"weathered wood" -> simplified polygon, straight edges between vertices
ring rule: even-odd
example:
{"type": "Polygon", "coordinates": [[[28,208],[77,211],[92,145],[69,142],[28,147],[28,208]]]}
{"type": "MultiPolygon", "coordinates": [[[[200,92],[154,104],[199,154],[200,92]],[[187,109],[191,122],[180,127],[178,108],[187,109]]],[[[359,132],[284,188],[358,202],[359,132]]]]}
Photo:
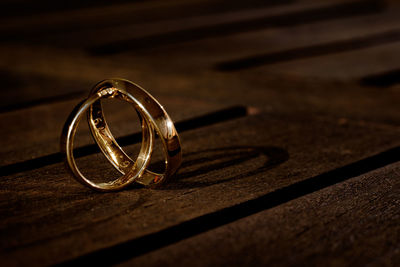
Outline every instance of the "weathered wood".
{"type": "MultiPolygon", "coordinates": [[[[0,120],[9,126],[0,129],[0,133],[3,137],[0,144],[0,148],[1,165],[3,166],[20,162],[59,152],[59,141],[62,128],[67,117],[74,107],[81,99],[76,99],[57,103],[44,105],[22,110],[0,114],[0,120]]],[[[178,122],[219,110],[228,107],[193,99],[172,97],[155,95],[159,101],[163,104],[171,117],[178,122]]],[[[116,137],[126,136],[140,131],[139,122],[135,111],[132,106],[123,103],[119,101],[108,102],[106,113],[107,118],[110,122],[112,131],[114,132],[116,137]]],[[[84,146],[93,143],[86,121],[82,120],[80,124],[80,128],[76,138],[77,146],[84,146]]],[[[82,98],[86,97],[86,93],[82,98]]]]}
{"type": "MultiPolygon", "coordinates": [[[[222,1],[192,0],[183,2],[154,0],[95,5],[90,1],[81,9],[75,0],[65,7],[37,4],[27,17],[12,11],[0,19],[0,75],[7,92],[0,102],[0,161],[0,259],[3,265],[93,264],[102,265],[119,263],[145,265],[258,265],[292,265],[303,261],[305,265],[398,264],[398,191],[400,115],[398,86],[399,38],[399,4],[395,1],[298,1],[235,1],[221,6],[222,1]],[[156,191],[134,186],[121,192],[109,194],[95,193],[77,183],[67,174],[58,151],[59,133],[66,117],[76,103],[86,95],[93,83],[108,77],[126,77],[148,89],[164,106],[176,123],[182,138],[184,161],[175,181],[156,191]]],[[[117,103],[108,107],[106,114],[112,129],[130,155],[136,156],[140,139],[137,117],[130,106],[117,103]]],[[[82,120],[77,139],[78,164],[85,174],[100,181],[118,175],[97,151],[82,120]]],[[[157,168],[162,158],[158,150],[154,156],[152,168],[157,168]]]]}
{"type": "MultiPolygon", "coordinates": [[[[191,86],[201,88],[196,94],[197,100],[191,100],[189,96],[185,97],[172,97],[164,96],[159,93],[153,94],[163,103],[174,120],[181,120],[237,104],[280,113],[303,112],[313,114],[323,114],[343,120],[353,119],[362,120],[367,123],[372,121],[386,128],[385,124],[399,125],[400,110],[398,108],[398,102],[399,92],[388,90],[383,91],[372,88],[364,88],[351,83],[308,80],[288,77],[273,77],[265,78],[255,73],[246,73],[235,79],[230,76],[221,76],[207,75],[191,86]],[[251,89],[244,94],[242,89],[245,85],[251,89]],[[225,91],[229,87],[229,94],[225,91]]],[[[65,119],[72,108],[79,100],[77,99],[69,101],[1,114],[0,119],[9,126],[1,129],[2,138],[1,143],[2,165],[10,164],[40,156],[57,152],[59,135],[65,119]],[[24,120],[24,124],[19,123],[24,120]]],[[[130,106],[118,104],[106,114],[113,121],[117,131],[120,131],[120,135],[125,135],[133,132],[136,121],[130,106]]],[[[171,85],[175,92],[183,91],[185,87],[190,85],[190,81],[176,85],[171,85]]],[[[83,146],[91,140],[88,134],[84,133],[78,140],[87,140],[82,142],[83,146]]],[[[161,85],[155,87],[162,91],[161,85]]],[[[83,121],[82,125],[87,125],[83,121]]]]}
{"type": "MultiPolygon", "coordinates": [[[[213,68],[218,64],[266,53],[272,58],[280,57],[284,62],[290,55],[290,51],[298,51],[297,63],[277,65],[280,61],[275,62],[275,66],[261,69],[271,75],[276,75],[277,71],[281,74],[329,78],[358,78],[378,72],[384,72],[396,67],[398,53],[397,44],[390,45],[389,40],[383,39],[382,44],[388,45],[379,50],[355,52],[353,56],[345,53],[338,61],[338,55],[323,58],[324,65],[321,69],[320,58],[311,62],[302,60],[310,56],[308,50],[318,54],[316,47],[334,47],[344,42],[354,42],[354,47],[358,46],[356,41],[371,36],[380,35],[398,28],[397,12],[399,7],[391,3],[385,4],[383,9],[377,9],[365,2],[341,3],[336,2],[305,5],[303,2],[265,10],[266,14],[279,21],[276,17],[286,18],[289,24],[292,12],[302,14],[306,9],[315,10],[320,6],[321,12],[326,8],[335,10],[335,6],[347,6],[349,16],[344,19],[329,20],[324,17],[312,23],[294,23],[283,28],[272,23],[269,30],[256,31],[252,30],[245,33],[232,35],[228,37],[218,36],[204,40],[197,40],[187,43],[161,47],[146,53],[133,50],[130,54],[106,59],[90,57],[80,52],[83,41],[95,46],[108,40],[106,32],[93,33],[94,37],[76,30],[71,34],[81,34],[81,36],[67,36],[61,33],[61,40],[65,44],[67,40],[78,40],[78,50],[66,50],[59,47],[51,47],[39,45],[32,45],[28,48],[24,45],[2,45],[3,59],[0,64],[5,71],[5,77],[12,83],[23,83],[24,90],[12,90],[4,100],[5,107],[10,99],[17,99],[21,105],[25,102],[32,104],[32,100],[51,99],[55,96],[64,96],[83,91],[95,81],[112,76],[120,76],[129,77],[141,84],[158,77],[157,82],[164,81],[163,86],[174,83],[178,80],[197,84],[199,71],[204,72],[205,68],[213,68]],[[368,8],[369,12],[360,14],[351,12],[353,4],[368,8]],[[235,43],[227,48],[224,43],[235,43]],[[357,65],[353,68],[344,68],[348,65],[357,65]],[[189,71],[193,76],[187,77],[189,71]]],[[[225,20],[220,15],[193,19],[179,17],[170,22],[177,27],[183,27],[194,31],[198,25],[219,25],[224,22],[244,20],[262,16],[252,9],[250,13],[243,11],[225,15],[225,20]]],[[[139,34],[152,35],[151,27],[161,34],[165,32],[165,21],[149,25],[141,23],[132,25],[138,29],[127,28],[128,35],[111,26],[110,31],[125,40],[130,38],[129,34],[138,38],[139,34]]],[[[170,92],[182,93],[193,86],[188,85],[179,90],[174,86],[170,92]]],[[[68,23],[76,23],[76,18],[65,16],[68,23]]],[[[147,48],[159,43],[150,41],[145,43],[147,48]]],[[[115,9],[125,12],[124,8],[115,9]]],[[[152,2],[149,8],[155,7],[152,2]]],[[[166,3],[173,6],[177,3],[166,3]]],[[[46,25],[54,25],[46,21],[46,25]]],[[[195,92],[191,90],[192,97],[195,92]]],[[[153,89],[153,83],[149,88],[153,89]]],[[[36,18],[42,19],[41,15],[36,18]]]]}
{"type": "MultiPolygon", "coordinates": [[[[21,263],[34,262],[49,264],[73,258],[95,250],[147,235],[208,213],[259,197],[267,193],[391,148],[399,144],[395,137],[400,133],[394,128],[382,128],[350,122],[344,125],[339,121],[323,117],[263,114],[248,117],[214,126],[187,132],[182,134],[183,149],[186,160],[175,182],[161,190],[131,189],[116,194],[100,194],[92,192],[73,181],[65,172],[62,164],[56,164],[26,173],[21,173],[2,178],[1,183],[2,193],[2,252],[1,257],[8,263],[17,261],[21,263]],[[20,207],[12,212],[9,207],[20,207]],[[315,151],[315,147],[323,148],[315,151]]],[[[101,173],[105,176],[114,174],[98,163],[99,157],[93,155],[82,159],[81,165],[89,176],[101,173]],[[94,165],[89,163],[94,159],[98,162],[94,165]]]]}
{"type": "MultiPolygon", "coordinates": [[[[342,84],[333,84],[331,78],[356,82],[366,76],[391,70],[396,67],[399,55],[396,41],[392,44],[383,37],[383,45],[358,51],[350,50],[343,54],[325,55],[315,58],[307,59],[307,51],[314,51],[318,47],[333,47],[353,40],[356,47],[358,39],[364,40],[370,36],[380,36],[393,31],[398,25],[396,7],[388,6],[385,11],[368,16],[353,17],[343,20],[313,23],[309,25],[298,25],[288,28],[236,35],[228,38],[216,37],[209,40],[192,42],[181,45],[162,47],[142,55],[142,51],[109,58],[93,58],[73,50],[68,52],[58,48],[54,49],[37,47],[32,52],[23,47],[2,47],[8,52],[1,64],[10,71],[6,76],[17,77],[22,76],[22,81],[26,79],[25,90],[13,90],[4,103],[7,107],[8,100],[22,95],[21,105],[25,101],[48,99],[58,95],[63,96],[82,91],[97,80],[115,75],[129,77],[153,91],[189,96],[193,98],[203,97],[207,101],[210,97],[208,89],[223,101],[227,98],[226,87],[237,88],[235,94],[240,98],[247,97],[243,93],[243,84],[247,85],[255,79],[266,81],[273,91],[291,88],[300,82],[306,87],[347,86],[342,84]],[[254,56],[254,52],[267,53],[269,59],[280,58],[284,62],[276,61],[272,67],[268,64],[255,72],[245,72],[239,76],[234,73],[226,73],[222,75],[214,71],[204,71],[204,68],[214,68],[216,64],[225,63],[248,56],[254,56]],[[32,75],[44,80],[49,89],[48,94],[45,90],[38,91],[40,84],[36,84],[35,79],[28,78],[32,75]],[[237,45],[226,48],[221,44],[233,42],[237,45]],[[292,84],[280,85],[282,79],[288,82],[293,78],[292,84]],[[285,39],[289,34],[296,42],[285,39]],[[301,56],[292,58],[293,51],[301,56]],[[371,21],[375,22],[368,27],[364,26],[371,21]],[[55,57],[59,58],[56,64],[52,63],[55,57]],[[315,84],[315,78],[319,79],[320,84],[315,84]],[[242,81],[248,74],[249,80],[242,81]],[[132,67],[132,57],[136,62],[132,67]],[[345,68],[349,65],[355,66],[351,68],[345,68]],[[290,59],[289,63],[284,61],[290,59]],[[155,69],[155,65],[160,67],[155,69]]],[[[382,93],[378,91],[371,94],[370,99],[383,98],[383,103],[398,98],[398,90],[382,93]]],[[[313,101],[304,102],[305,107],[309,106],[313,110],[312,105],[319,103],[321,107],[326,106],[326,101],[313,101]]],[[[280,103],[289,99],[286,94],[276,94],[282,98],[271,102],[280,103]]],[[[256,94],[259,90],[265,90],[265,83],[249,91],[256,94]]],[[[364,88],[350,85],[362,92],[354,92],[354,95],[364,95],[364,88]]],[[[339,100],[355,96],[339,95],[333,96],[339,100]]],[[[371,110],[375,107],[361,106],[361,110],[371,110]]],[[[387,114],[394,114],[398,109],[392,108],[387,114]]],[[[249,104],[260,97],[251,96],[249,104]]],[[[332,96],[326,97],[329,103],[332,96]]],[[[313,94],[310,98],[320,97],[313,94]]],[[[233,99],[236,105],[237,99],[233,99]]],[[[371,114],[364,116],[368,118],[371,114]]]]}
{"type": "Polygon", "coordinates": [[[396,163],[370,173],[353,178],[345,182],[326,188],[278,206],[269,208],[266,204],[265,210],[253,215],[184,240],[125,262],[121,266],[184,266],[227,265],[234,266],[265,265],[274,265],[289,266],[303,264],[315,266],[322,265],[346,265],[350,263],[354,265],[395,266],[399,263],[400,225],[399,195],[400,191],[400,164],[396,163]],[[208,255],[202,257],[198,255],[208,255]]]}
{"type": "MultiPolygon", "coordinates": [[[[61,12],[45,12],[28,16],[2,17],[2,22],[0,29],[3,38],[10,38],[13,40],[26,40],[30,38],[36,39],[45,37],[48,35],[61,34],[85,30],[97,30],[103,28],[117,28],[122,25],[127,24],[140,24],[160,21],[164,22],[173,18],[187,18],[199,16],[203,17],[214,13],[221,14],[236,11],[236,14],[243,14],[245,10],[250,9],[252,11],[257,8],[265,8],[288,4],[294,2],[291,0],[272,0],[268,1],[250,0],[246,2],[240,1],[231,1],[230,5],[226,5],[222,0],[217,1],[193,0],[183,2],[181,1],[153,1],[144,2],[138,1],[131,3],[114,3],[111,5],[96,5],[89,8],[85,8],[65,10],[61,12]]],[[[304,4],[296,7],[304,8],[304,4]]],[[[41,5],[36,3],[36,7],[41,5]]],[[[289,9],[292,8],[290,4],[289,9]]]]}

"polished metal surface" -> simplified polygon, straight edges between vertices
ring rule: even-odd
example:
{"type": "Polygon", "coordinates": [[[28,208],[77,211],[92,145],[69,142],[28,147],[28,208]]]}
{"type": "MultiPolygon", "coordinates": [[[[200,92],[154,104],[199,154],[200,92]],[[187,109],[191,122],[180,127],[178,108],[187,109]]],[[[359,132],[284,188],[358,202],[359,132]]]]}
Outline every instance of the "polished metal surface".
{"type": "Polygon", "coordinates": [[[61,137],[61,150],[64,154],[68,168],[77,181],[93,189],[100,191],[112,191],[121,189],[135,181],[147,186],[156,186],[164,183],[176,172],[180,165],[182,160],[182,154],[179,136],[171,119],[158,101],[142,88],[135,84],[127,80],[121,79],[108,79],[97,84],[92,90],[88,98],[77,105],[65,123],[61,137]],[[142,125],[142,144],[136,161],[132,160],[122,149],[113,136],[104,117],[100,99],[105,98],[114,98],[129,102],[133,105],[141,119],[142,125]],[[76,164],[73,154],[73,148],[74,138],[78,124],[85,112],[87,113],[87,117],[92,135],[102,152],[110,162],[123,176],[105,183],[96,183],[86,178],[79,170],[76,164]],[[163,146],[163,152],[165,159],[165,169],[163,173],[156,173],[147,169],[153,151],[155,134],[157,134],[161,141],[163,146]]]}

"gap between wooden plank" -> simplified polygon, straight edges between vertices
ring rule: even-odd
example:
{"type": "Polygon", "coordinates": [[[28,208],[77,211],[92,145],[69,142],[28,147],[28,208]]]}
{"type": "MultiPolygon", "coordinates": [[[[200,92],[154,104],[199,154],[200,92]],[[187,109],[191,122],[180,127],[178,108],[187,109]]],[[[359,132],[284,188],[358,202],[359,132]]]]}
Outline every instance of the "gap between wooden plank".
{"type": "Polygon", "coordinates": [[[262,8],[270,8],[274,6],[286,5],[295,2],[292,0],[275,0],[265,1],[261,0],[239,1],[231,1],[228,6],[223,0],[215,1],[194,0],[190,1],[161,1],[141,2],[112,5],[105,7],[84,8],[67,12],[54,12],[37,16],[27,16],[3,20],[3,24],[0,25],[1,39],[17,41],[30,39],[45,38],[52,34],[61,34],[85,31],[90,30],[97,30],[102,28],[117,27],[121,25],[151,23],[164,20],[171,20],[171,18],[190,18],[200,16],[207,16],[214,14],[224,15],[229,12],[259,9],[262,8]],[[112,20],[108,19],[113,16],[112,20]]]}
{"type": "Polygon", "coordinates": [[[222,71],[236,71],[255,67],[265,65],[294,60],[320,56],[336,53],[346,52],[377,46],[400,41],[400,30],[396,29],[380,33],[347,40],[338,40],[333,42],[291,49],[284,51],[277,52],[266,54],[260,54],[239,59],[224,62],[216,64],[216,69],[222,71]]]}
{"type": "MultiPolygon", "coordinates": [[[[191,165],[184,165],[179,173],[185,179],[178,179],[159,190],[152,190],[134,187],[115,194],[99,194],[91,191],[74,182],[60,163],[32,171],[9,176],[2,179],[2,211],[4,218],[1,226],[2,240],[1,244],[5,251],[1,256],[5,262],[17,262],[50,264],[74,258],[93,251],[145,236],[213,212],[254,199],[289,185],[370,156],[382,151],[398,146],[396,129],[381,129],[368,124],[351,123],[344,125],[336,118],[317,117],[306,114],[261,114],[240,118],[211,126],[186,132],[181,135],[186,162],[191,165]],[[270,152],[272,145],[278,153],[253,155],[254,148],[267,148],[270,152]],[[239,146],[245,148],[238,150],[226,150],[239,146]],[[285,153],[291,157],[283,163],[285,153]],[[231,165],[239,158],[241,162],[231,165]],[[191,173],[191,177],[184,177],[191,173]]],[[[82,159],[82,170],[87,170],[89,178],[97,173],[104,177],[110,177],[110,173],[97,161],[102,155],[92,155],[82,159]]]]}
{"type": "Polygon", "coordinates": [[[116,266],[265,266],[297,266],[300,261],[305,266],[397,266],[400,261],[400,238],[398,234],[400,230],[399,220],[400,216],[399,202],[400,186],[400,162],[397,162],[301,197],[278,206],[249,216],[156,250],[128,260],[116,266]]]}
{"type": "Polygon", "coordinates": [[[41,105],[62,102],[67,100],[76,99],[77,97],[81,97],[87,93],[84,91],[75,91],[66,94],[51,96],[46,97],[38,99],[35,99],[31,101],[27,101],[19,103],[16,103],[0,106],[0,113],[10,112],[22,109],[29,108],[41,105]]]}
{"type": "Polygon", "coordinates": [[[394,69],[381,73],[368,75],[360,79],[360,84],[364,86],[377,87],[381,88],[385,88],[400,84],[400,69],[394,69]]]}
{"type": "MultiPolygon", "coordinates": [[[[185,120],[175,123],[176,128],[178,132],[182,132],[207,126],[245,116],[249,115],[248,108],[241,106],[234,106],[232,107],[217,111],[204,115],[185,120]]],[[[38,169],[42,167],[60,162],[63,160],[63,155],[59,152],[25,161],[11,164],[0,167],[0,177],[30,170],[38,169]]],[[[74,153],[76,158],[82,157],[99,152],[98,146],[94,145],[88,145],[74,149],[74,153]]],[[[118,145],[124,146],[140,142],[141,141],[142,133],[135,133],[130,135],[117,138],[118,145]]]]}
{"type": "Polygon", "coordinates": [[[129,50],[146,49],[173,43],[193,41],[213,37],[218,37],[246,32],[259,30],[270,27],[284,27],[309,23],[319,21],[323,21],[370,14],[379,12],[383,10],[384,6],[381,1],[371,0],[366,1],[358,1],[349,3],[345,3],[321,8],[317,8],[278,15],[258,18],[242,21],[238,21],[209,26],[200,27],[175,31],[125,40],[118,41],[105,44],[88,47],[87,51],[92,54],[97,55],[106,55],[124,52],[129,50]]]}
{"type": "Polygon", "coordinates": [[[277,206],[298,198],[347,180],[361,175],[390,164],[400,161],[400,146],[347,165],[287,186],[276,190],[260,197],[214,212],[204,215],[158,232],[151,234],[110,247],[93,252],[63,263],[59,266],[75,266],[85,264],[116,264],[191,237],[254,214],[277,206]]]}

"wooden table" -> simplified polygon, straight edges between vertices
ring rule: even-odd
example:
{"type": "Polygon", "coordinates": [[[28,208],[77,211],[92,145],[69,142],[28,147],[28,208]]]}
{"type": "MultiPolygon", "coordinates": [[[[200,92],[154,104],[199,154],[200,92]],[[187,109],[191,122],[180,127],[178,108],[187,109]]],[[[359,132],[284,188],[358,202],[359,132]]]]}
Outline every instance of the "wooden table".
{"type": "MultiPolygon", "coordinates": [[[[3,12],[0,25],[0,72],[3,92],[0,104],[1,138],[0,222],[1,242],[0,262],[2,266],[26,265],[109,265],[166,266],[343,265],[400,266],[400,4],[393,0],[338,1],[284,0],[256,1],[161,0],[143,1],[70,1],[62,6],[56,1],[7,1],[0,3],[3,12]],[[182,140],[184,159],[182,166],[172,182],[160,189],[149,189],[134,185],[118,193],[97,193],[75,182],[65,170],[59,150],[59,138],[63,124],[72,108],[87,95],[95,83],[110,76],[127,78],[143,86],[161,102],[174,120],[182,140]]],[[[130,105],[108,100],[106,114],[113,132],[131,155],[137,154],[140,141],[138,121],[130,105]]],[[[119,175],[106,161],[92,140],[85,123],[81,123],[77,138],[76,154],[79,166],[86,175],[100,180],[119,175]]],[[[154,153],[153,168],[161,159],[161,153],[154,153]]]]}

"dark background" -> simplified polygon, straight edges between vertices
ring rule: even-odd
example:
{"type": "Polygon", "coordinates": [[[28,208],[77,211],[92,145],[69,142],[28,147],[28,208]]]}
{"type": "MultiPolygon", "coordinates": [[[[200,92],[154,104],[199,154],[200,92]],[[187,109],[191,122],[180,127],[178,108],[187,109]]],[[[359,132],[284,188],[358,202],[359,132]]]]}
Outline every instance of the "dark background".
{"type": "MultiPolygon", "coordinates": [[[[1,140],[0,147],[0,259],[5,265],[100,264],[194,266],[213,265],[398,265],[400,261],[400,164],[399,138],[400,134],[400,5],[397,1],[357,0],[210,1],[206,0],[96,1],[7,1],[0,2],[0,80],[2,84],[0,103],[1,140]],[[113,77],[127,78],[144,87],[162,103],[175,122],[181,137],[184,159],[182,167],[172,182],[160,189],[149,189],[134,185],[122,192],[101,194],[93,192],[74,181],[65,170],[59,150],[59,136],[68,114],[98,81],[113,77]]],[[[140,140],[137,118],[129,104],[107,103],[106,116],[119,142],[132,156],[137,153],[140,140]]],[[[94,179],[108,180],[117,174],[97,150],[83,121],[77,137],[76,154],[83,172],[94,179]]],[[[163,159],[157,151],[153,163],[163,159]]]]}

